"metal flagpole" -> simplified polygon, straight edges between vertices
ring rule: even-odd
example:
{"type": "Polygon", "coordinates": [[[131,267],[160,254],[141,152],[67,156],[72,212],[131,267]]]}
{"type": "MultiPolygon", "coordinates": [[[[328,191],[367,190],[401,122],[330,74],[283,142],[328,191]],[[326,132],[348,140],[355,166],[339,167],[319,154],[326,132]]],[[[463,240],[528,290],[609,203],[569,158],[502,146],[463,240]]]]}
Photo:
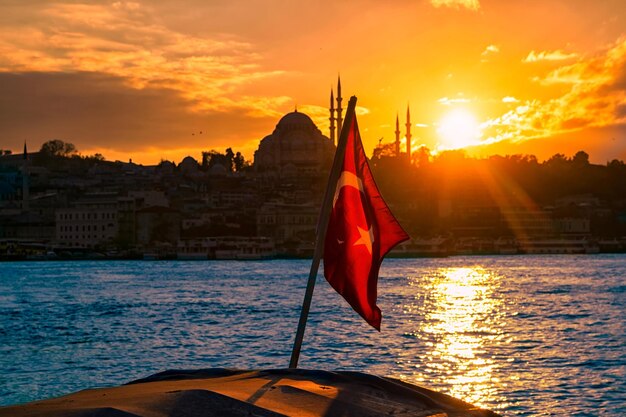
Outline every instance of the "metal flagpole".
{"type": "Polygon", "coordinates": [[[357,98],[353,95],[349,101],[347,111],[339,138],[335,155],[319,217],[316,233],[316,240],[314,253],[298,326],[291,356],[289,368],[297,368],[300,353],[305,329],[320,262],[323,252],[326,230],[328,226],[332,204],[337,182],[340,176],[347,143],[348,133],[354,116],[357,98]]]}

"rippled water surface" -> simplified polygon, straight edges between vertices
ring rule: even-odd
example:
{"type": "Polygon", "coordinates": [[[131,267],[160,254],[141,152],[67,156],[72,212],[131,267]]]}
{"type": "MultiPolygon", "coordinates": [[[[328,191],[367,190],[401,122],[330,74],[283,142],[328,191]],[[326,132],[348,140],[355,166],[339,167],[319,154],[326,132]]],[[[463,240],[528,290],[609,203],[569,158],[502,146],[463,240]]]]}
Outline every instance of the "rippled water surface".
{"type": "MultiPolygon", "coordinates": [[[[358,370],[397,378],[445,392],[507,415],[625,416],[626,408],[626,255],[577,256],[456,257],[443,259],[385,260],[379,286],[379,304],[384,314],[381,334],[368,327],[320,277],[317,284],[299,367],[358,370]]],[[[7,405],[59,395],[86,388],[115,385],[171,368],[231,367],[236,368],[287,368],[310,261],[273,261],[257,262],[65,262],[0,264],[0,404],[7,405]]]]}

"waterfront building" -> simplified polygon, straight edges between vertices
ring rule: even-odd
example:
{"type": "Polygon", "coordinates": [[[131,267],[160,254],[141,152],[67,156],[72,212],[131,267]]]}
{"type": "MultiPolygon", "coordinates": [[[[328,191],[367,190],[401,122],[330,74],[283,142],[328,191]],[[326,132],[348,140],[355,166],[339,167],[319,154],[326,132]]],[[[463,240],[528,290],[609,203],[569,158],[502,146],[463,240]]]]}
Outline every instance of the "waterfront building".
{"type": "Polygon", "coordinates": [[[175,246],[180,238],[180,234],[181,216],[179,211],[166,207],[146,207],[136,211],[136,228],[137,244],[145,248],[159,245],[168,244],[175,246]]]}
{"type": "Polygon", "coordinates": [[[56,209],[56,242],[60,247],[79,248],[93,248],[100,245],[111,244],[117,235],[119,226],[118,221],[118,201],[116,196],[104,196],[88,198],[74,202],[71,207],[56,209]]]}
{"type": "Polygon", "coordinates": [[[276,243],[278,249],[293,255],[300,255],[305,254],[312,249],[315,241],[315,232],[319,211],[319,207],[313,204],[296,204],[274,203],[267,203],[260,207],[257,213],[257,235],[272,238],[276,243]]]}
{"type": "Polygon", "coordinates": [[[30,165],[28,155],[26,141],[24,144],[23,158],[22,171],[22,210],[27,212],[29,209],[30,196],[29,171],[30,165]]]}
{"type": "Polygon", "coordinates": [[[4,172],[0,172],[0,216],[5,215],[12,215],[19,214],[20,210],[21,192],[21,184],[22,180],[21,175],[18,171],[11,170],[4,172]]]}
{"type": "Polygon", "coordinates": [[[212,191],[214,192],[207,193],[207,203],[210,208],[222,208],[224,209],[254,206],[256,205],[258,198],[256,190],[249,187],[239,186],[240,187],[225,189],[219,189],[212,191]]]}
{"type": "Polygon", "coordinates": [[[33,211],[29,211],[13,215],[0,217],[0,240],[12,240],[18,242],[38,242],[48,244],[55,238],[55,222],[33,211]]]}
{"type": "Polygon", "coordinates": [[[164,192],[160,190],[155,190],[145,189],[143,190],[134,190],[128,191],[128,197],[135,200],[138,208],[149,207],[154,206],[169,207],[170,203],[164,192]]]}
{"type": "Polygon", "coordinates": [[[571,236],[589,236],[591,231],[591,223],[589,218],[579,217],[564,217],[562,218],[558,218],[554,220],[556,228],[560,234],[571,236]]]}

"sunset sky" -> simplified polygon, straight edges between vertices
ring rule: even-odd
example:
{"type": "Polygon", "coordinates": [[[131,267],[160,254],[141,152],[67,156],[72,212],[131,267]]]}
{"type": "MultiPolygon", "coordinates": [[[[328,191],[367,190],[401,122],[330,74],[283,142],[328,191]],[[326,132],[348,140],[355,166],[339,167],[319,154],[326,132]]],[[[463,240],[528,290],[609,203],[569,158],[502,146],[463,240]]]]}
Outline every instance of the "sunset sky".
{"type": "Polygon", "coordinates": [[[404,126],[407,103],[410,104],[415,145],[424,144],[434,151],[462,147],[473,155],[533,153],[543,160],[558,152],[571,156],[580,149],[589,152],[592,162],[603,163],[614,158],[626,159],[626,3],[622,0],[394,0],[300,1],[292,0],[90,1],[0,0],[0,148],[20,152],[25,140],[34,151],[46,140],[59,139],[74,143],[82,154],[102,153],[108,160],[129,160],[150,165],[166,158],[178,162],[187,154],[199,159],[201,150],[233,148],[251,159],[259,141],[273,130],[280,117],[296,108],[310,115],[327,136],[329,93],[341,73],[344,101],[351,95],[358,96],[358,119],[368,155],[381,138],[383,143],[393,141],[396,113],[404,126]]]}

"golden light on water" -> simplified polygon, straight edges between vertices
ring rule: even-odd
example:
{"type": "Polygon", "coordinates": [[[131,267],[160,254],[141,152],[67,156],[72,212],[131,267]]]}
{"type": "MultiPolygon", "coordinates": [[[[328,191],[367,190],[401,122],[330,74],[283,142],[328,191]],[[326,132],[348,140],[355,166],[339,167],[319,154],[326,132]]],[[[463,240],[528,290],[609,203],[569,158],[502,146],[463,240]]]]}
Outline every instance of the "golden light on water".
{"type": "Polygon", "coordinates": [[[424,299],[424,320],[419,323],[414,336],[424,341],[427,348],[420,355],[420,370],[424,373],[420,380],[432,385],[445,387],[449,394],[479,406],[495,402],[501,383],[495,375],[496,362],[487,353],[486,345],[495,342],[503,337],[502,321],[503,315],[502,301],[494,297],[494,289],[499,283],[499,278],[480,267],[440,268],[436,273],[427,277],[419,284],[426,295],[424,299]]]}

